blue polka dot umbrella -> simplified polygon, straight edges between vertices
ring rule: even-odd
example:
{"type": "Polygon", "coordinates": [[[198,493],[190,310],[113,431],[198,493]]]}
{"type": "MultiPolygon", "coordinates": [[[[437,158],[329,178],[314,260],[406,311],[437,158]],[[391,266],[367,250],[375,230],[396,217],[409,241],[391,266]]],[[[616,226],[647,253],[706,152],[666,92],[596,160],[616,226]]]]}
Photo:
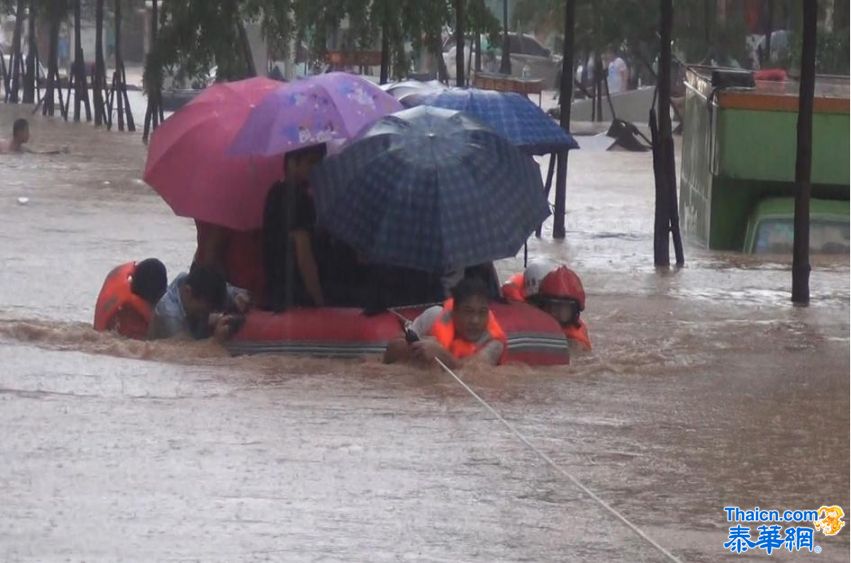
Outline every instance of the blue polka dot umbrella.
{"type": "Polygon", "coordinates": [[[432,272],[442,272],[515,255],[529,236],[549,214],[539,169],[536,163],[501,136],[477,120],[461,112],[431,107],[417,107],[381,118],[344,147],[340,153],[328,157],[313,173],[313,186],[319,222],[331,232],[350,244],[370,262],[402,266],[432,272]]]}

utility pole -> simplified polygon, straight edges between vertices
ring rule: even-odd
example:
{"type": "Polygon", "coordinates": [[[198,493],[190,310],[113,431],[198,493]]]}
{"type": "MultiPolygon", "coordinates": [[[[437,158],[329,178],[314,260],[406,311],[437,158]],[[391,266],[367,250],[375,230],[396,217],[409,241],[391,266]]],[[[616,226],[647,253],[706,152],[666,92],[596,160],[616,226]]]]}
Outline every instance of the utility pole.
{"type": "Polygon", "coordinates": [[[797,190],[795,202],[792,277],[792,299],[794,303],[805,305],[809,303],[809,279],[811,268],[809,262],[809,239],[812,153],[812,129],[814,98],[818,0],[803,1],[803,37],[797,130],[797,146],[795,179],[797,190]]]}

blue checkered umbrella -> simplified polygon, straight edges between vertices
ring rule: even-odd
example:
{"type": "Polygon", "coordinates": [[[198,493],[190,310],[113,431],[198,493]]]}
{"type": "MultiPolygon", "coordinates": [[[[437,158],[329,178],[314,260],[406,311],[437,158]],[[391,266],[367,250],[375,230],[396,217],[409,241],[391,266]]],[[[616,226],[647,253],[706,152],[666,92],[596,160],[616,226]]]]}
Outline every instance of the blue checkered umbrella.
{"type": "Polygon", "coordinates": [[[432,272],[442,272],[515,255],[529,236],[550,213],[543,191],[540,170],[533,160],[485,125],[463,113],[439,108],[419,107],[383,117],[346,145],[340,153],[328,157],[314,170],[312,179],[319,222],[331,232],[350,244],[371,262],[401,266],[432,272]]]}
{"type": "Polygon", "coordinates": [[[478,119],[501,134],[522,150],[530,154],[543,154],[580,148],[574,138],[566,132],[549,116],[526,97],[516,93],[508,93],[473,88],[469,89],[450,88],[443,90],[422,90],[406,94],[399,99],[405,107],[425,105],[463,111],[478,119]]]}

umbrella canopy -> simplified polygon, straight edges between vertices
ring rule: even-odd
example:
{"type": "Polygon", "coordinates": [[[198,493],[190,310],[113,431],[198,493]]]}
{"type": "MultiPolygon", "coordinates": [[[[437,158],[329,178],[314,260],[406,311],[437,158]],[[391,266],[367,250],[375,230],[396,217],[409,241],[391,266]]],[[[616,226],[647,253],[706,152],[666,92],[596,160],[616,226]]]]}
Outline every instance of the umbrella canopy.
{"type": "Polygon", "coordinates": [[[402,108],[399,102],[376,85],[361,77],[343,72],[333,72],[307,78],[299,82],[291,83],[272,93],[254,108],[231,146],[231,154],[268,156],[277,155],[306,146],[323,143],[336,139],[349,139],[355,136],[359,131],[379,118],[402,108]]]}
{"type": "Polygon", "coordinates": [[[403,81],[390,83],[380,86],[384,91],[399,99],[408,94],[416,92],[429,92],[442,90],[446,88],[444,84],[437,80],[433,80],[425,82],[417,80],[405,80],[403,81]]]}
{"type": "Polygon", "coordinates": [[[371,262],[401,266],[438,273],[515,255],[529,236],[549,214],[549,207],[543,192],[540,170],[531,158],[518,150],[501,136],[478,121],[460,112],[420,106],[381,119],[315,169],[312,178],[319,222],[334,234],[350,244],[371,262]]]}
{"type": "Polygon", "coordinates": [[[451,88],[442,90],[422,90],[409,93],[400,98],[401,103],[407,107],[426,105],[466,112],[489,126],[510,140],[513,144],[529,154],[543,154],[579,148],[575,140],[549,117],[545,112],[526,97],[518,94],[471,88],[467,89],[451,88]]]}
{"type": "Polygon", "coordinates": [[[156,190],[178,215],[188,217],[238,230],[252,230],[261,226],[264,202],[269,186],[283,176],[282,159],[229,156],[226,152],[235,135],[247,117],[252,106],[269,93],[283,85],[279,82],[265,78],[254,78],[242,81],[216,84],[206,89],[188,104],[167,119],[152,135],[143,179],[156,190]]]}

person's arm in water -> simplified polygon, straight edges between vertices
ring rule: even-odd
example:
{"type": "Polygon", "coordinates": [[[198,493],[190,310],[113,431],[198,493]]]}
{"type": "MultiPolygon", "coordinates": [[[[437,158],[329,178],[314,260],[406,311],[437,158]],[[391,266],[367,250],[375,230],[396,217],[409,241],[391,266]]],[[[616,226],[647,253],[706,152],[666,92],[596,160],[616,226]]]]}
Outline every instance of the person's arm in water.
{"type": "Polygon", "coordinates": [[[296,260],[297,266],[306,290],[317,307],[324,306],[324,298],[319,279],[318,269],[312,248],[310,236],[307,231],[299,229],[291,232],[290,235],[293,241],[296,255],[296,260]]]}

